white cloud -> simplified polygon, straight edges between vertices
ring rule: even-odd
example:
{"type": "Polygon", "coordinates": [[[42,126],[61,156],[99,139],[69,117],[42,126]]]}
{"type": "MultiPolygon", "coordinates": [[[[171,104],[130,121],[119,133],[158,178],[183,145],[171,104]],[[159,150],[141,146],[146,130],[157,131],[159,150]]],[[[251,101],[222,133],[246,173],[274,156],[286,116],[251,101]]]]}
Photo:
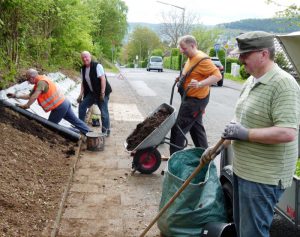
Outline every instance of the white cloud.
{"type": "MultiPolygon", "coordinates": [[[[162,0],[161,2],[168,3],[185,9],[186,14],[193,13],[191,14],[196,14],[200,17],[200,21],[205,24],[215,24],[252,18],[269,18],[274,16],[276,11],[282,9],[282,7],[277,7],[272,4],[267,5],[265,0],[252,0],[248,1],[238,0],[211,0],[207,1],[199,0],[162,0]]],[[[123,0],[127,5],[129,9],[128,14],[128,22],[137,22],[160,23],[162,22],[161,12],[170,11],[176,11],[181,12],[182,10],[172,6],[159,3],[155,0],[123,0]]],[[[276,1],[285,5],[290,5],[294,3],[300,5],[300,0],[276,0],[276,1]]]]}

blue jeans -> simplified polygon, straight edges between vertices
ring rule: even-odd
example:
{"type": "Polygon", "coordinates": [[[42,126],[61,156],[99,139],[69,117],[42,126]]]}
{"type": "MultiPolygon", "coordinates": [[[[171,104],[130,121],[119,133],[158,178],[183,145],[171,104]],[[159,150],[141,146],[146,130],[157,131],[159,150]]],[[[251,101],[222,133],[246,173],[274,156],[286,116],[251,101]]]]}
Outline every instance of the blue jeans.
{"type": "Polygon", "coordinates": [[[97,104],[101,112],[102,132],[105,133],[109,134],[110,132],[110,120],[109,116],[108,107],[109,96],[105,96],[103,102],[100,102],[99,98],[95,98],[95,97],[93,94],[89,93],[84,97],[82,101],[79,105],[79,119],[82,119],[80,120],[85,121],[87,109],[93,105],[93,104],[97,104]]]}
{"type": "MultiPolygon", "coordinates": [[[[59,106],[53,110],[51,112],[48,119],[50,121],[57,124],[63,119],[64,119],[74,126],[76,128],[82,133],[85,134],[90,131],[90,128],[82,121],[78,118],[76,116],[73,111],[71,107],[71,104],[66,98],[65,101],[59,106]]],[[[71,130],[75,131],[72,129],[71,129],[71,130]]]]}
{"type": "Polygon", "coordinates": [[[274,208],[279,199],[283,193],[285,189],[281,189],[279,185],[270,185],[252,182],[241,178],[234,174],[233,177],[233,204],[234,220],[236,227],[238,237],[269,237],[269,231],[273,218],[274,208]]]}

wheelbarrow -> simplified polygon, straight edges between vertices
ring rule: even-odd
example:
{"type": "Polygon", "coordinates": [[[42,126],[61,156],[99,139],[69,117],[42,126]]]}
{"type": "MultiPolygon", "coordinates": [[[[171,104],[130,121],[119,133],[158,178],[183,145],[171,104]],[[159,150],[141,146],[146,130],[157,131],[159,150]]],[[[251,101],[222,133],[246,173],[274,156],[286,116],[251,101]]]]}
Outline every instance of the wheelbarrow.
{"type": "MultiPolygon", "coordinates": [[[[188,141],[183,132],[177,124],[176,111],[172,104],[174,89],[177,82],[176,81],[173,85],[171,94],[170,105],[166,103],[162,104],[153,111],[143,122],[148,118],[152,116],[160,110],[163,109],[169,111],[169,116],[165,118],[165,120],[161,122],[159,126],[155,128],[152,132],[137,145],[133,148],[127,150],[128,144],[128,138],[132,135],[134,131],[126,138],[124,144],[126,151],[130,153],[133,157],[132,168],[132,174],[137,170],[141,173],[146,174],[150,174],[156,171],[159,167],[161,163],[161,155],[157,148],[160,145],[165,143],[178,148],[182,149],[186,147],[188,143],[188,141]],[[185,140],[183,147],[178,146],[169,142],[170,138],[166,137],[167,134],[171,129],[174,125],[178,127],[181,132],[184,136],[185,140]]],[[[184,100],[185,96],[184,94],[183,98],[184,100]]]]}

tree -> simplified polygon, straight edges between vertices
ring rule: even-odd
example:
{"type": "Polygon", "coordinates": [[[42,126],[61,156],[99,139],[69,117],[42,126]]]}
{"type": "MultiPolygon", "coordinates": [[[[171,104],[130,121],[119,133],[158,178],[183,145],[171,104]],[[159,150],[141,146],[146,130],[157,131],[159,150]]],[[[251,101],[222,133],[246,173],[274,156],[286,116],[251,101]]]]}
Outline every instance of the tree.
{"type": "Polygon", "coordinates": [[[92,12],[93,26],[94,26],[92,34],[93,38],[93,42],[97,49],[95,52],[97,55],[102,53],[108,58],[112,58],[115,51],[119,50],[123,39],[127,31],[127,23],[126,18],[128,9],[124,2],[120,0],[89,0],[89,8],[92,12]]]}
{"type": "Polygon", "coordinates": [[[128,61],[132,61],[136,59],[136,55],[138,55],[139,60],[143,60],[147,59],[149,55],[151,55],[153,50],[155,49],[162,48],[162,44],[161,43],[158,35],[153,31],[146,27],[141,27],[139,26],[135,28],[135,29],[132,33],[129,38],[129,41],[127,47],[128,61]]]}
{"type": "Polygon", "coordinates": [[[44,69],[58,67],[76,67],[81,64],[79,53],[84,50],[88,50],[97,56],[104,55],[110,59],[112,50],[113,49],[117,50],[120,46],[127,29],[126,14],[127,16],[127,7],[122,0],[17,0],[0,0],[0,87],[3,84],[1,80],[9,81],[8,77],[13,79],[18,68],[30,66],[44,69]]]}
{"type": "Polygon", "coordinates": [[[267,0],[267,3],[272,4],[279,6],[285,7],[285,9],[276,13],[278,15],[276,16],[287,18],[287,20],[291,20],[290,23],[293,24],[300,26],[300,6],[299,6],[296,4],[292,4],[287,6],[283,6],[276,1],[277,0],[267,0]]]}
{"type": "Polygon", "coordinates": [[[33,62],[47,62],[48,65],[52,59],[54,62],[56,57],[61,58],[62,62],[68,62],[70,57],[74,51],[79,51],[83,48],[90,48],[90,41],[89,32],[91,28],[90,23],[84,12],[88,12],[80,0],[37,0],[33,1],[27,0],[15,0],[13,1],[5,0],[0,2],[1,20],[0,44],[2,51],[6,56],[8,61],[11,61],[15,65],[19,65],[22,61],[33,62]]]}
{"type": "Polygon", "coordinates": [[[208,53],[208,51],[216,42],[221,34],[222,34],[222,30],[218,28],[208,28],[202,25],[201,25],[197,27],[192,31],[192,35],[196,38],[198,44],[198,48],[203,51],[208,53]]]}
{"type": "Polygon", "coordinates": [[[174,10],[176,11],[162,12],[163,23],[161,28],[160,31],[161,32],[163,37],[167,39],[170,43],[169,47],[177,47],[178,43],[178,39],[182,36],[191,33],[193,26],[193,24],[198,23],[198,17],[194,14],[185,14],[185,11],[179,11],[181,12],[174,10]]]}

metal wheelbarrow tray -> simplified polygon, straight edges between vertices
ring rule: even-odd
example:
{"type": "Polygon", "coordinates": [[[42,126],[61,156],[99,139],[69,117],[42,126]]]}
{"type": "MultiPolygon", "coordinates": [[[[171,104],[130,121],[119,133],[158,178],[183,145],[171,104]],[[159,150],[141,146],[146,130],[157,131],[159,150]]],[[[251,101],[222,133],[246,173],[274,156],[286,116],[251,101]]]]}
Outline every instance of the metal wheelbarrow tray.
{"type": "Polygon", "coordinates": [[[155,171],[159,166],[161,162],[161,156],[157,148],[161,144],[165,143],[166,135],[174,125],[176,121],[175,108],[170,105],[163,103],[147,117],[144,121],[148,118],[152,116],[156,113],[161,109],[165,108],[170,111],[170,115],[156,128],[133,149],[127,149],[127,144],[128,146],[127,140],[132,134],[132,133],[127,137],[124,143],[127,152],[130,152],[134,157],[132,167],[134,172],[136,169],[142,173],[149,174],[155,171]]]}

